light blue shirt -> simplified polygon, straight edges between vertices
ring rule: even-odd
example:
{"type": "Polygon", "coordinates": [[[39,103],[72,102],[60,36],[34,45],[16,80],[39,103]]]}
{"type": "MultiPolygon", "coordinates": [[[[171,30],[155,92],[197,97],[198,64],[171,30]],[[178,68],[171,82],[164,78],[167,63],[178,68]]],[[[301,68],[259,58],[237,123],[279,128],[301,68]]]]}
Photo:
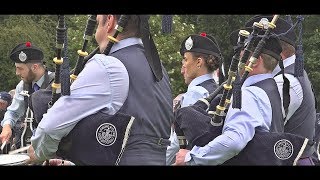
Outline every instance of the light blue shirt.
{"type": "MultiPolygon", "coordinates": [[[[286,74],[285,72],[285,77],[289,80],[290,84],[289,92],[290,96],[290,102],[288,108],[287,117],[285,113],[283,106],[282,107],[282,111],[284,119],[286,117],[285,121],[285,124],[300,106],[302,102],[303,98],[303,92],[302,87],[298,79],[291,74],[286,74]]],[[[278,64],[272,73],[273,75],[275,80],[277,84],[281,99],[281,102],[283,102],[283,91],[282,93],[283,86],[283,82],[284,82],[282,74],[280,74],[276,76],[275,75],[281,71],[281,70],[278,64]]],[[[284,67],[287,67],[295,63],[296,56],[292,55],[283,61],[284,67]]]]}
{"type": "Polygon", "coordinates": [[[171,128],[171,132],[169,140],[171,141],[170,145],[167,147],[166,156],[166,165],[171,165],[173,164],[175,160],[175,156],[177,152],[178,152],[180,148],[179,141],[177,137],[177,135],[174,130],[175,129],[171,128]]]}
{"type": "MultiPolygon", "coordinates": [[[[96,54],[93,58],[88,61],[84,68],[70,87],[71,92],[71,96],[61,96],[43,117],[36,130],[35,134],[31,139],[32,145],[34,149],[37,159],[42,160],[48,159],[53,157],[58,148],[59,143],[64,136],[68,135],[68,134],[80,120],[90,115],[94,114],[103,109],[107,113],[113,115],[120,109],[128,96],[129,86],[129,78],[127,70],[121,61],[113,57],[100,54],[96,54]]],[[[142,44],[141,39],[135,38],[129,38],[120,41],[112,47],[111,52],[121,49],[121,48],[136,44],[142,44]]]]}
{"type": "MultiPolygon", "coordinates": [[[[188,86],[187,92],[182,96],[181,103],[181,107],[184,107],[192,105],[198,101],[200,99],[209,96],[209,93],[204,87],[200,86],[196,86],[199,84],[210,79],[213,79],[212,74],[206,74],[193,79],[191,82],[188,86]]],[[[167,147],[166,158],[166,164],[169,165],[173,164],[175,159],[175,155],[179,150],[180,148],[178,139],[176,133],[172,129],[169,140],[171,141],[171,144],[167,147]]]]}
{"type": "Polygon", "coordinates": [[[272,111],[270,101],[265,91],[258,87],[254,86],[249,86],[251,85],[268,78],[273,78],[272,74],[261,74],[248,77],[245,81],[241,89],[242,91],[242,109],[233,109],[231,104],[228,111],[223,128],[222,133],[203,147],[194,146],[191,151],[186,154],[185,161],[187,165],[219,165],[237,155],[247,144],[254,136],[256,130],[261,131],[268,132],[271,125],[272,115],[272,111]]]}
{"type": "MultiPolygon", "coordinates": [[[[21,80],[17,85],[15,90],[15,94],[12,101],[12,104],[8,107],[3,119],[1,122],[2,127],[3,126],[7,124],[10,124],[11,128],[13,128],[18,120],[25,114],[26,110],[24,99],[24,96],[20,94],[23,90],[23,81],[21,80]]],[[[32,81],[32,86],[36,83],[37,83],[38,86],[41,87],[44,81],[44,74],[37,82],[33,82],[32,81]]],[[[51,73],[53,72],[49,72],[49,74],[51,73]]]]}
{"type": "Polygon", "coordinates": [[[198,77],[197,77],[191,81],[191,82],[188,86],[187,92],[182,96],[181,101],[181,107],[184,107],[192,105],[198,101],[199,99],[207,97],[209,94],[209,93],[205,88],[201,86],[196,86],[203,82],[210,79],[213,79],[212,74],[206,74],[198,77]]]}

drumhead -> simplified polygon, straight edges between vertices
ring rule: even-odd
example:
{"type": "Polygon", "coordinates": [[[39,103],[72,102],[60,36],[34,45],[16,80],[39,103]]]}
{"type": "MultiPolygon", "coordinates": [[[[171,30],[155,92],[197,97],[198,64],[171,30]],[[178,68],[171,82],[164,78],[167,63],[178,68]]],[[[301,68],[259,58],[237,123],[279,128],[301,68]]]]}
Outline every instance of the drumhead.
{"type": "Polygon", "coordinates": [[[0,157],[0,165],[11,166],[18,165],[22,165],[26,163],[26,161],[30,159],[28,155],[24,154],[1,154],[0,157]]]}

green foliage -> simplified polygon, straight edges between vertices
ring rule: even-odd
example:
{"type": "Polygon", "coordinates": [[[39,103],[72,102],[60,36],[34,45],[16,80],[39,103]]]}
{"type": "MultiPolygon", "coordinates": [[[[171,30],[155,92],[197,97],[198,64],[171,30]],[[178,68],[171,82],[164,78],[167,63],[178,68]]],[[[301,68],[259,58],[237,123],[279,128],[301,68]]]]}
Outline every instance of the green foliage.
{"type": "Polygon", "coordinates": [[[315,94],[316,94],[318,107],[320,107],[320,71],[319,73],[320,65],[319,60],[320,54],[320,50],[319,52],[320,46],[320,34],[319,29],[315,29],[312,36],[311,35],[308,39],[304,39],[304,47],[303,45],[304,51],[305,69],[308,74],[309,77],[311,82],[312,82],[315,94]]]}
{"type": "Polygon", "coordinates": [[[225,67],[228,68],[229,64],[230,64],[233,53],[233,48],[230,42],[230,40],[229,36],[233,31],[243,27],[245,23],[251,16],[241,15],[236,16],[234,15],[198,15],[197,22],[197,26],[196,31],[199,32],[205,32],[210,35],[214,36],[218,43],[222,52],[222,54],[224,58],[225,67]]]}
{"type": "MultiPolygon", "coordinates": [[[[81,49],[83,45],[84,39],[83,39],[86,26],[89,16],[87,15],[68,15],[70,16],[66,16],[68,25],[68,56],[70,61],[70,65],[71,69],[75,67],[78,58],[78,54],[77,51],[81,49]]],[[[89,53],[92,52],[97,46],[94,35],[93,35],[91,39],[88,43],[87,49],[85,50],[89,53]]]]}
{"type": "Polygon", "coordinates": [[[19,80],[15,75],[15,69],[14,64],[9,58],[10,52],[17,44],[29,41],[39,47],[44,51],[45,59],[47,62],[52,56],[52,48],[48,42],[51,42],[53,38],[53,34],[48,33],[48,28],[50,24],[51,20],[46,16],[41,16],[37,21],[33,16],[21,15],[11,15],[2,21],[2,27],[0,33],[0,50],[2,55],[0,59],[2,63],[0,67],[0,89],[9,91],[9,90],[14,88],[19,81],[19,80]],[[43,22],[45,18],[46,20],[46,28],[45,30],[43,22]]]}
{"type": "Polygon", "coordinates": [[[214,36],[217,40],[225,60],[226,68],[228,68],[233,52],[232,46],[230,44],[229,39],[229,35],[232,31],[242,27],[241,25],[245,23],[249,16],[220,15],[184,15],[174,16],[173,30],[172,34],[165,35],[161,34],[161,17],[162,16],[158,15],[150,19],[151,28],[153,31],[161,59],[167,70],[169,74],[173,91],[173,95],[175,96],[180,93],[185,92],[187,87],[184,82],[182,75],[180,74],[181,62],[182,59],[179,53],[180,45],[184,38],[191,34],[198,34],[201,32],[206,32],[206,33],[214,36]]]}
{"type": "MultiPolygon", "coordinates": [[[[182,56],[179,53],[181,43],[188,35],[203,32],[214,36],[217,40],[225,60],[226,68],[228,68],[233,52],[232,46],[229,41],[229,35],[232,31],[243,27],[243,24],[253,15],[173,15],[173,29],[171,34],[162,34],[161,29],[161,15],[152,15],[149,22],[153,37],[159,52],[160,57],[169,75],[172,88],[173,96],[186,91],[187,87],[180,72],[182,56]]],[[[15,75],[14,63],[9,59],[9,55],[13,47],[22,42],[30,41],[34,44],[43,49],[48,66],[54,68],[53,59],[56,55],[55,51],[57,15],[0,15],[0,22],[1,26],[0,35],[0,51],[2,55],[0,58],[1,63],[0,70],[0,90],[7,90],[14,89],[19,80],[15,75]]],[[[320,26],[319,15],[305,15],[303,25],[303,44],[305,64],[305,68],[313,85],[317,99],[320,99],[320,74],[318,71],[320,68],[319,56],[320,58],[320,35],[319,28],[320,26]]],[[[89,15],[66,15],[65,18],[67,27],[68,43],[68,54],[71,68],[74,67],[78,58],[77,50],[81,49],[84,41],[83,36],[89,15]]],[[[88,44],[87,51],[89,53],[96,49],[97,45],[93,36],[88,44]]],[[[291,16],[293,21],[296,22],[298,16],[291,16]]],[[[318,107],[320,105],[318,100],[318,107]]]]}
{"type": "Polygon", "coordinates": [[[191,34],[194,34],[194,24],[188,24],[181,22],[180,16],[173,16],[173,29],[171,34],[162,34],[161,29],[161,15],[156,15],[151,17],[149,22],[151,27],[151,31],[158,50],[159,54],[164,66],[168,72],[172,88],[173,96],[175,96],[180,93],[185,92],[187,88],[184,82],[183,77],[180,72],[181,66],[181,62],[182,58],[179,52],[180,50],[180,45],[184,38],[191,34]]]}
{"type": "MultiPolygon", "coordinates": [[[[29,41],[43,50],[45,57],[46,66],[50,69],[54,69],[53,57],[56,57],[56,28],[58,20],[58,15],[10,15],[0,17],[0,23],[2,23],[2,27],[0,37],[1,42],[0,45],[0,50],[2,55],[0,59],[2,63],[0,67],[0,90],[4,90],[8,91],[14,88],[19,81],[19,80],[15,75],[15,70],[14,63],[9,58],[10,52],[17,44],[29,41]]],[[[82,49],[84,31],[88,17],[87,15],[66,15],[65,17],[66,25],[68,29],[68,57],[73,68],[78,57],[77,50],[82,49]]],[[[87,48],[89,53],[96,47],[96,43],[89,43],[87,48]]],[[[92,39],[94,42],[94,35],[92,39]]]]}

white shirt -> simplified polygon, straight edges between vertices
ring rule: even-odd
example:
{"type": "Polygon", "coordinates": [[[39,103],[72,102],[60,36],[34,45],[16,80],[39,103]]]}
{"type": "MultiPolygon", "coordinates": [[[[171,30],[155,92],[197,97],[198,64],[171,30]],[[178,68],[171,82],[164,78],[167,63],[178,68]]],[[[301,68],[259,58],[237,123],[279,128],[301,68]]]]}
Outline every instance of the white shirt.
{"type": "MultiPolygon", "coordinates": [[[[290,96],[290,102],[288,108],[288,112],[287,117],[285,114],[284,108],[282,106],[282,111],[284,119],[286,117],[285,121],[285,124],[300,106],[302,102],[303,98],[303,91],[300,83],[298,79],[292,75],[290,74],[286,74],[285,72],[285,77],[289,80],[290,84],[289,92],[290,96]]],[[[283,87],[283,82],[284,82],[282,74],[280,74],[274,77],[274,78],[277,84],[279,93],[280,93],[281,100],[283,103],[283,95],[282,91],[283,87]]],[[[296,57],[295,55],[291,55],[293,56],[286,58],[288,59],[283,60],[284,67],[288,67],[289,65],[294,64],[296,57]]],[[[272,74],[275,75],[281,71],[280,67],[277,65],[272,74]]]]}

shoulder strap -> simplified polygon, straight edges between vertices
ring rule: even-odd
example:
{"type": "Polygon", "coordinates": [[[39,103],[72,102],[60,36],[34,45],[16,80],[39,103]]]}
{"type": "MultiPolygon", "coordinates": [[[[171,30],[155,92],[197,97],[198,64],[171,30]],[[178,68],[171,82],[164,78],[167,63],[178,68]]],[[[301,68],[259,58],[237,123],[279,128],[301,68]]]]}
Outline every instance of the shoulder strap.
{"type": "Polygon", "coordinates": [[[281,70],[276,76],[280,74],[282,75],[284,83],[283,84],[282,95],[283,93],[283,106],[285,113],[284,121],[286,121],[286,118],[288,114],[288,109],[290,102],[290,82],[285,75],[284,71],[284,67],[283,60],[281,60],[279,61],[279,65],[281,69],[281,70]]]}

